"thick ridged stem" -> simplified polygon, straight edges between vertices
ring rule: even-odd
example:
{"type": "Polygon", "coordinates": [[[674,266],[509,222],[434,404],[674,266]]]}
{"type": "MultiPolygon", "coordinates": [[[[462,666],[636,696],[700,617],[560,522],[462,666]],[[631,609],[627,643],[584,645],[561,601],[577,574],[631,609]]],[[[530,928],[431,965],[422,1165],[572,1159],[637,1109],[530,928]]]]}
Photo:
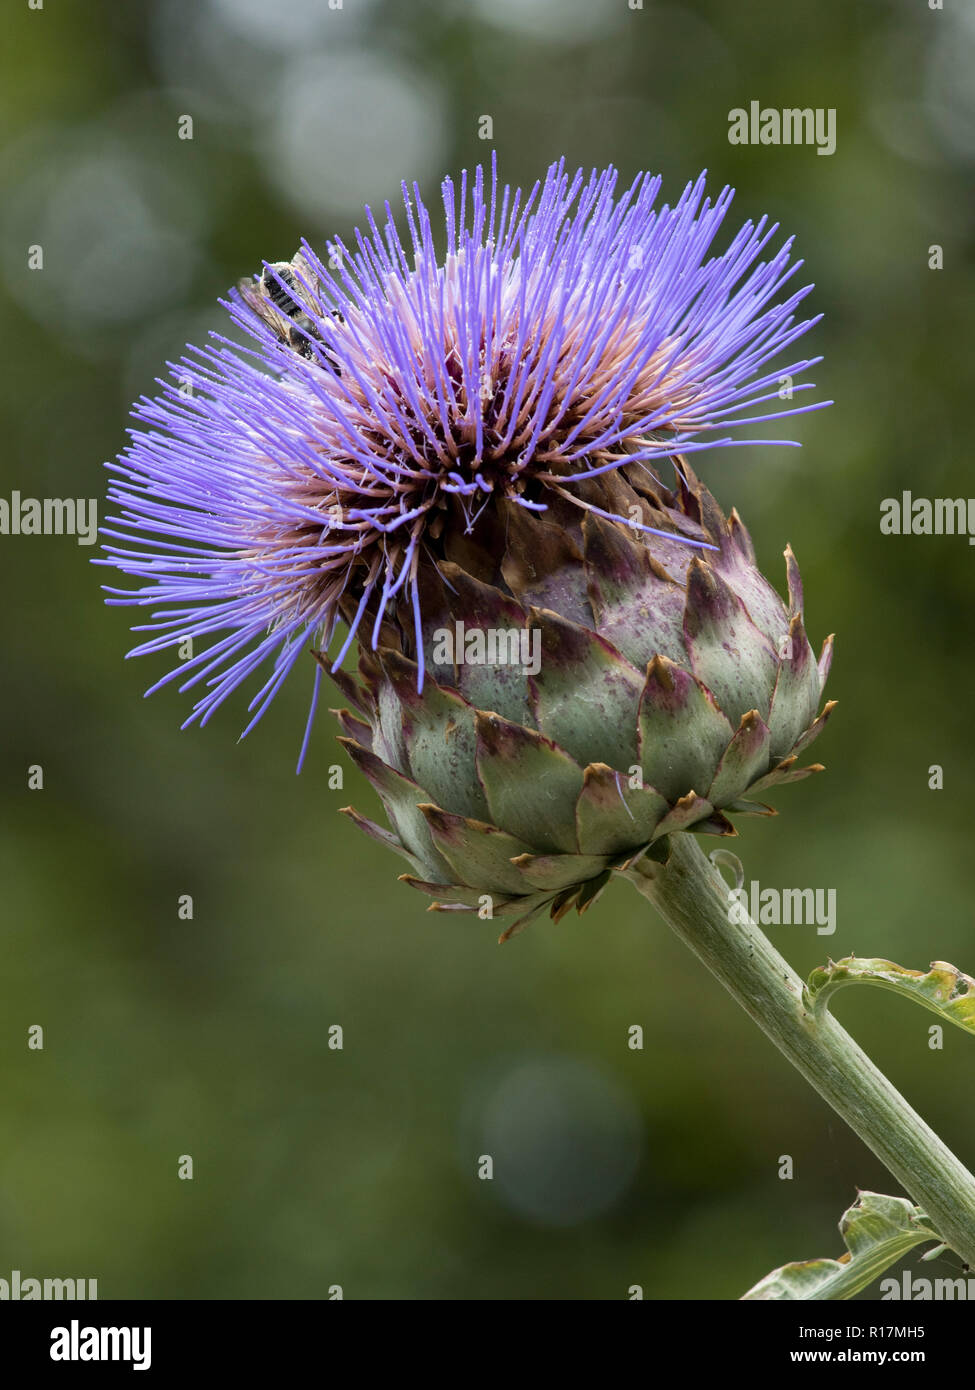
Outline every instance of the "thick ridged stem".
{"type": "Polygon", "coordinates": [[[678,833],[670,838],[670,855],[665,865],[647,860],[623,873],[808,1081],[884,1163],[914,1201],[924,1209],[943,1238],[969,1265],[975,1267],[975,1179],[825,1008],[815,1013],[802,980],[738,906],[734,915],[746,920],[729,922],[729,889],[692,835],[678,833]]]}

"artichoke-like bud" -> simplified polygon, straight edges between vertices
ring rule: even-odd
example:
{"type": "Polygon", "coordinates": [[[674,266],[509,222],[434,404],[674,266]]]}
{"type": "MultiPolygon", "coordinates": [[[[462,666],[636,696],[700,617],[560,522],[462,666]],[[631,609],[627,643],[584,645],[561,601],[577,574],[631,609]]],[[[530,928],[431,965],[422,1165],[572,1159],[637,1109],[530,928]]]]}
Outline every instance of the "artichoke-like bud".
{"type": "Polygon", "coordinates": [[[341,671],[336,678],[354,711],[338,711],[348,751],[384,802],[392,834],[348,808],[357,825],[404,856],[413,870],[403,880],[435,898],[434,908],[514,918],[506,937],[547,908],[556,920],[573,906],[581,912],[595,900],[614,868],[630,863],[676,831],[734,835],[733,815],[775,814],[753,796],[820,769],[796,766],[799,755],[818,734],[832,706],[816,716],[831,657],[831,638],[817,663],[805,631],[800,573],[790,548],[786,553],[787,605],[760,572],[749,535],[735,510],[726,518],[711,493],[680,460],[673,491],[652,479],[638,464],[588,482],[573,504],[554,502],[540,515],[501,501],[469,533],[445,524],[438,552],[421,571],[425,680],[419,681],[414,616],[407,604],[381,619],[378,648],[360,654],[358,680],[341,671]],[[632,517],[633,528],[608,517],[632,517]]]}
{"type": "MultiPolygon", "coordinates": [[[[811,286],[792,288],[791,238],[772,253],[775,224],[745,222],[719,255],[711,250],[733,197],[727,187],[712,201],[701,175],[671,204],[656,205],[661,180],[646,173],[621,190],[614,169],[572,174],[561,160],[527,193],[501,184],[495,168],[443,183],[445,255],[418,190],[403,188],[408,235],[404,242],[391,211],[325,264],[306,243],[290,263],[270,262],[229,296],[228,309],[255,344],[244,356],[223,338],[183,359],[161,396],[136,407],[146,426],[112,467],[116,514],[107,525],[104,563],[139,581],[136,589],[109,589],[110,602],[151,608],[133,655],[178,648],[178,661],[162,679],[198,693],[188,721],[204,722],[260,670],[246,732],[257,724],[292,669],[316,649],[355,709],[342,715],[351,751],[384,800],[393,833],[359,822],[408,858],[411,881],[444,905],[524,921],[542,909],[584,908],[619,867],[683,830],[733,834],[731,815],[768,809],[750,795],[803,774],[795,759],[823,722],[815,717],[829,652],[818,671],[803,628],[798,571],[790,555],[788,609],[758,572],[748,536],[735,513],[727,520],[685,461],[697,452],[746,442],[735,428],[822,407],[781,402],[779,377],[798,378],[817,358],[770,365],[817,321],[796,316],[811,286]],[[340,671],[354,640],[362,650],[359,682],[340,671]]],[[[317,669],[299,767],[311,736],[322,672],[317,669]]]]}

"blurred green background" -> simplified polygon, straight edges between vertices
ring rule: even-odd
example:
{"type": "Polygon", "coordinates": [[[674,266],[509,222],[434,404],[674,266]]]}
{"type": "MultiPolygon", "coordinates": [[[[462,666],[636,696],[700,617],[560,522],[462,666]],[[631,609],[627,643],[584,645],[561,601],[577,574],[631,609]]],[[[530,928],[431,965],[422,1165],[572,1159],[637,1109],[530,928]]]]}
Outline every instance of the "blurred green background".
{"type": "MultiPolygon", "coordinates": [[[[338,1284],[347,1298],[620,1299],[637,1283],[647,1298],[734,1298],[780,1262],[841,1252],[835,1222],[860,1188],[899,1189],[624,884],[585,918],[538,925],[501,950],[491,924],[426,914],[424,900],[395,881],[401,866],[335,812],[349,801],[374,815],[375,802],[320,718],[305,774],[293,775],[312,673],[294,677],[256,733],[238,745],[244,701],[228,706],[206,731],[179,732],[190,704],[172,688],[142,702],[166,661],[123,662],[132,613],[104,608],[92,554],[69,537],[0,537],[3,594],[0,1275],[97,1277],[102,1298],[324,1298],[338,1284]],[[494,1155],[495,1181],[475,1176],[482,1153],[494,1155]],[[328,789],[330,765],[344,764],[345,787],[328,789]],[[43,1052],[26,1047],[33,1024],[45,1028],[43,1052]],[[644,1050],[628,1050],[630,1025],[644,1027],[644,1050]],[[28,766],[40,764],[44,790],[28,791],[28,766]],[[193,1181],[176,1177],[184,1154],[194,1157],[193,1181]],[[777,1177],[782,1154],[796,1164],[792,1182],[777,1177]],[[181,894],[193,895],[193,920],[178,917],[181,894]]],[[[970,449],[975,22],[959,5],[829,0],[814,7],[575,0],[343,0],[171,0],[123,5],[89,2],[8,7],[0,84],[0,272],[3,495],[105,497],[104,463],[122,448],[129,405],[190,342],[227,327],[216,298],[263,259],[289,258],[302,234],[319,245],[415,176],[432,204],[442,175],[491,157],[478,122],[490,114],[503,178],[531,184],[560,153],[573,165],[659,170],[671,199],[702,167],[739,190],[727,227],[766,211],[795,234],[824,317],[808,349],[827,356],[813,377],[833,408],[789,423],[802,451],[749,448],[697,459],[724,506],[739,506],[779,587],[786,540],[802,562],[812,640],[838,632],[830,694],[842,705],[816,750],[828,774],[777,794],[780,819],[749,824],[735,848],[761,885],[836,888],[839,930],[769,929],[799,971],[853,951],[919,967],[938,957],[975,972],[971,832],[972,552],[963,537],[881,537],[879,502],[905,488],[929,497],[972,493],[970,449]],[[729,145],[728,111],[751,102],[837,108],[838,151],[729,145]],[[928,790],[928,767],[943,765],[944,790],[928,790]],[[44,246],[44,271],[27,269],[32,244],[44,246]],[[943,246],[944,270],[928,269],[931,245],[943,246]]],[[[975,1164],[975,1042],[948,1029],[941,1052],[928,1049],[929,1015],[883,993],[841,995],[838,1014],[959,1155],[975,1164]]]]}

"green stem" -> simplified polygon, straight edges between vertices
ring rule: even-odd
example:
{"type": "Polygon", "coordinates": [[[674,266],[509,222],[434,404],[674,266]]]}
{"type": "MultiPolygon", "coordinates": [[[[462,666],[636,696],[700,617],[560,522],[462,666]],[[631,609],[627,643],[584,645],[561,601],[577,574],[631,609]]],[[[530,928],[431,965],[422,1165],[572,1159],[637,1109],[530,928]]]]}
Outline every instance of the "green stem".
{"type": "MultiPolygon", "coordinates": [[[[922,1120],[849,1035],[826,1010],[815,1014],[802,981],[752,921],[729,923],[729,890],[692,835],[681,832],[670,837],[670,856],[664,865],[646,858],[622,874],[656,907],[672,929],[728,990],[797,1069],[875,1153],[929,1217],[940,1235],[970,1266],[975,1267],[975,1178],[922,1120]]],[[[743,909],[736,909],[736,916],[747,917],[743,909]]]]}

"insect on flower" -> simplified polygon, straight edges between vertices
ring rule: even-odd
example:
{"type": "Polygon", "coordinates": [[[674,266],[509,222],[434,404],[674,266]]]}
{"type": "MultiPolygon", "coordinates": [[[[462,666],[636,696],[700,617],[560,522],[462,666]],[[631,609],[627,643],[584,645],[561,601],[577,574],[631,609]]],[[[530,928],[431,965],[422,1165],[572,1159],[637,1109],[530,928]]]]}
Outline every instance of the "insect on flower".
{"type": "MultiPolygon", "coordinates": [[[[320,330],[321,311],[313,315],[307,311],[301,294],[313,296],[316,282],[313,267],[300,251],[291,262],[277,262],[266,265],[257,280],[243,279],[238,283],[238,291],[248,305],[282,342],[310,360],[315,357],[315,345],[321,346],[338,374],[340,366],[327,351],[328,345],[320,330]]],[[[339,322],[343,321],[340,311],[333,309],[330,314],[339,322]]]]}
{"type": "MultiPolygon", "coordinates": [[[[107,563],[139,583],[133,590],[110,589],[109,601],[152,610],[134,655],[158,652],[194,638],[194,655],[162,678],[202,692],[188,721],[206,722],[225,699],[267,661],[271,668],[251,703],[253,727],[302,653],[328,645],[341,618],[347,629],[333,663],[338,667],[356,636],[375,647],[385,616],[405,602],[415,628],[419,687],[424,682],[422,572],[504,507],[543,515],[558,498],[584,513],[623,521],[649,536],[674,533],[651,516],[622,516],[587,486],[626,467],[653,481],[660,466],[696,451],[750,442],[729,433],[732,427],[817,408],[780,400],[779,376],[795,379],[817,359],[800,359],[773,371],[770,364],[817,320],[796,318],[809,286],[782,292],[797,270],[789,242],[767,251],[778,229],[764,218],[741,225],[721,254],[710,252],[733,195],[727,187],[711,202],[702,175],[672,205],[657,205],[661,179],[643,174],[620,192],[616,170],[571,174],[560,161],[526,194],[499,184],[496,169],[442,184],[444,219],[439,235],[416,187],[404,189],[406,242],[387,203],[382,226],[367,208],[365,228],[326,265],[307,244],[291,263],[267,264],[261,277],[231,292],[225,307],[254,344],[246,350],[220,336],[177,364],[160,395],[137,402],[131,444],[110,468],[116,514],[105,528],[107,563]]],[[[679,543],[707,553],[708,539],[684,531],[679,543]]]]}

